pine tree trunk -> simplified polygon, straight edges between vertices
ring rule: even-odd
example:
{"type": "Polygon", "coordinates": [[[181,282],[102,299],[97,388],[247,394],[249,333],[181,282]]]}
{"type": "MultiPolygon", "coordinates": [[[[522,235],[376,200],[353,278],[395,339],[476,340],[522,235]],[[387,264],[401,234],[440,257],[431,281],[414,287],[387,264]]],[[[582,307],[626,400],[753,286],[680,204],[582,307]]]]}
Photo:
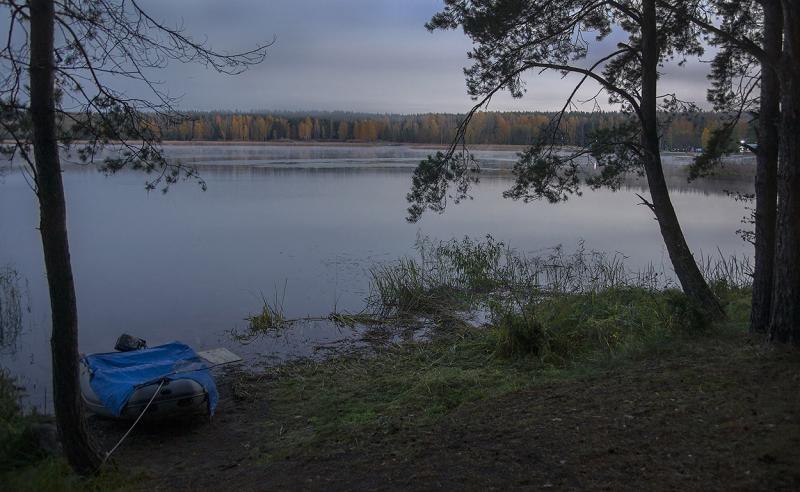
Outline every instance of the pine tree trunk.
{"type": "Polygon", "coordinates": [[[778,203],[773,292],[769,338],[774,341],[800,346],[800,0],[783,0],[784,49],[779,69],[781,91],[781,116],[780,161],[778,173],[778,203]]]}
{"type": "Polygon", "coordinates": [[[660,157],[657,115],[657,72],[659,55],[655,0],[645,0],[642,4],[642,79],[641,108],[642,135],[641,142],[645,150],[645,170],[652,202],[652,208],[658,222],[670,259],[679,281],[685,293],[708,313],[712,319],[724,319],[724,313],[719,303],[703,277],[687,244],[670,198],[660,157]]]}
{"type": "Polygon", "coordinates": [[[30,0],[30,112],[33,129],[33,140],[36,175],[37,194],[40,206],[40,229],[51,304],[52,326],[51,344],[53,381],[53,398],[59,434],[64,452],[72,468],[79,474],[89,474],[97,469],[99,458],[88,436],[80,400],[77,307],[68,245],[65,201],[56,136],[55,116],[53,47],[54,39],[54,6],[52,0],[30,0]]]}
{"type": "MultiPolygon", "coordinates": [[[[780,115],[780,88],[778,76],[774,69],[766,64],[762,64],[758,132],[757,167],[755,182],[756,208],[755,213],[755,267],[754,271],[750,330],[754,333],[765,334],[769,327],[773,281],[773,270],[775,254],[778,148],[779,143],[778,126],[780,115]]],[[[782,49],[782,12],[779,2],[764,2],[763,48],[767,54],[777,59],[782,49]]]]}

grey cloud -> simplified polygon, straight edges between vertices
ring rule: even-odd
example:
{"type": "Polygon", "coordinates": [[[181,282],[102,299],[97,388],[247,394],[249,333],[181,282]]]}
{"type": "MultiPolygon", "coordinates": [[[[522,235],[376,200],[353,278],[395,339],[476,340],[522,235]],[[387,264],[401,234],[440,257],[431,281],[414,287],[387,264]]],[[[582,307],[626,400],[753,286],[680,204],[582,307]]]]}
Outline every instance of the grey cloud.
{"type": "MultiPolygon", "coordinates": [[[[173,64],[166,70],[154,75],[172,95],[183,95],[181,106],[186,109],[249,109],[347,110],[377,112],[424,112],[431,111],[464,112],[472,104],[466,92],[462,69],[468,62],[469,40],[459,31],[428,33],[423,24],[441,8],[441,0],[224,0],[143,0],[146,7],[167,24],[183,26],[198,39],[206,39],[215,49],[240,50],[277,37],[264,63],[237,77],[223,76],[196,66],[173,64]]],[[[556,73],[541,77],[529,77],[528,92],[523,100],[513,100],[507,95],[498,95],[490,108],[501,110],[558,109],[570,87],[556,73]]],[[[684,98],[703,102],[706,84],[704,68],[708,65],[698,63],[679,69],[669,68],[662,82],[681,88],[684,98]]],[[[598,88],[588,84],[580,97],[589,98],[598,88]]],[[[142,89],[132,86],[125,89],[135,93],[142,89]]],[[[607,40],[602,46],[612,45],[616,40],[607,40]]]]}

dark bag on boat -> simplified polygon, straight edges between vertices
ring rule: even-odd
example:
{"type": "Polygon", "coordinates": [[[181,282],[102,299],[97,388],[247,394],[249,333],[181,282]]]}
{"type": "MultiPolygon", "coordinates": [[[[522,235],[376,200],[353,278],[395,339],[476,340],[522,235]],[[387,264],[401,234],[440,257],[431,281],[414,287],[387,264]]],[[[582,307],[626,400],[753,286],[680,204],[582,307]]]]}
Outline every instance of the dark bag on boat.
{"type": "Polygon", "coordinates": [[[114,348],[118,351],[124,352],[143,349],[146,348],[146,341],[142,339],[126,334],[122,334],[117,340],[114,348]]]}

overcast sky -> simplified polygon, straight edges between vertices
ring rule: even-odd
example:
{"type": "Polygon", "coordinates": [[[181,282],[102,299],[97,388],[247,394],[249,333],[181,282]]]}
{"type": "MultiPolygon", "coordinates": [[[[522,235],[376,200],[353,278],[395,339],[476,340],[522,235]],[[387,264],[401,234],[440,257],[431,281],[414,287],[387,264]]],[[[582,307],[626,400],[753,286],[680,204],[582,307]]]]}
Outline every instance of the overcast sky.
{"type": "MultiPolygon", "coordinates": [[[[461,31],[429,33],[424,27],[425,22],[442,7],[442,0],[147,0],[140,3],[169,25],[181,24],[197,39],[206,39],[215,48],[221,50],[246,49],[275,37],[276,41],[262,64],[239,76],[221,76],[201,67],[175,64],[156,75],[173,96],[182,96],[181,106],[185,109],[276,110],[341,110],[371,112],[464,112],[472,104],[466,92],[462,68],[469,64],[466,55],[471,43],[461,31]]],[[[554,74],[532,78],[525,98],[516,101],[505,95],[495,98],[490,110],[550,110],[559,108],[571,87],[554,74]]],[[[703,103],[705,93],[707,64],[694,61],[680,69],[670,69],[662,84],[662,91],[678,90],[683,98],[703,103]]]]}

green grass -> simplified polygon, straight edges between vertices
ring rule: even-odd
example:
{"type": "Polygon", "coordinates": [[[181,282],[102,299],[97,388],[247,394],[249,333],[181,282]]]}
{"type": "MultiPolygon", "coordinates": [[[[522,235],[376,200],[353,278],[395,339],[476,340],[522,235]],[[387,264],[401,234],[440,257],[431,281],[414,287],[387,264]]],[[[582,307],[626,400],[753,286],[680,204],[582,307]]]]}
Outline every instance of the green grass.
{"type": "Polygon", "coordinates": [[[635,287],[624,287],[583,294],[572,294],[557,296],[544,301],[524,305],[521,310],[502,312],[493,331],[497,339],[498,352],[509,357],[528,353],[538,356],[543,362],[554,365],[563,365],[591,355],[603,355],[629,351],[643,345],[652,344],[669,339],[683,332],[697,333],[707,328],[708,323],[701,310],[693,306],[683,294],[673,289],[655,292],[635,287]]]}
{"type": "Polygon", "coordinates": [[[42,457],[40,451],[30,444],[31,440],[26,431],[34,424],[39,423],[42,418],[35,414],[23,415],[18,403],[19,397],[19,389],[13,379],[4,371],[0,369],[0,473],[35,462],[42,457]]]}
{"type": "MultiPolygon", "coordinates": [[[[233,385],[233,396],[244,399],[267,398],[270,404],[262,422],[268,436],[257,448],[264,461],[276,461],[290,456],[335,453],[379,436],[434,423],[467,403],[497,397],[557,379],[566,379],[653,357],[746,332],[750,293],[746,285],[747,265],[734,259],[722,264],[705,261],[704,269],[730,318],[723,324],[711,325],[700,308],[651,269],[644,272],[628,273],[620,257],[579,250],[569,255],[558,249],[543,257],[524,257],[488,237],[484,244],[466,240],[435,244],[421,240],[419,259],[406,259],[373,269],[372,310],[354,315],[333,313],[324,318],[345,326],[366,325],[390,335],[398,328],[395,320],[422,316],[438,321],[429,340],[376,346],[372,351],[360,351],[322,361],[299,360],[274,368],[268,376],[243,373],[233,385]],[[490,325],[475,328],[459,321],[458,310],[485,309],[490,313],[490,325]]],[[[113,472],[88,480],[74,477],[61,459],[35,459],[12,466],[0,479],[13,489],[64,490],[108,490],[127,485],[113,472]]],[[[284,317],[277,300],[250,319],[252,333],[281,329],[293,321],[284,317]]],[[[26,418],[20,414],[14,400],[0,399],[0,411],[13,433],[26,418]]]]}
{"type": "MultiPolygon", "coordinates": [[[[270,437],[259,449],[266,460],[277,460],[296,453],[323,453],[341,446],[353,446],[375,435],[433,422],[468,402],[495,397],[555,378],[566,378],[674,350],[705,337],[718,337],[725,333],[744,333],[749,310],[748,263],[735,259],[703,260],[703,268],[730,316],[725,324],[712,326],[701,307],[695,305],[668,280],[667,276],[650,268],[642,272],[628,272],[621,256],[586,251],[581,243],[572,255],[557,247],[543,256],[525,256],[487,236],[486,241],[465,240],[435,243],[423,238],[418,241],[418,256],[373,267],[369,311],[374,319],[397,320],[423,317],[437,321],[430,340],[384,346],[371,353],[357,353],[321,361],[297,361],[277,368],[270,382],[243,383],[239,389],[250,397],[261,390],[272,403],[264,424],[270,437]],[[459,312],[480,308],[489,312],[490,326],[475,328],[459,320],[459,312]]],[[[385,323],[379,329],[391,332],[399,324],[385,323]]]]}
{"type": "MultiPolygon", "coordinates": [[[[277,368],[270,381],[253,383],[270,401],[270,411],[263,423],[270,438],[259,447],[265,460],[272,461],[298,454],[334,453],[343,447],[355,446],[377,434],[393,433],[406,428],[433,423],[465,403],[495,397],[555,379],[569,378],[686,347],[699,340],[744,333],[749,292],[745,289],[726,289],[721,296],[731,317],[724,325],[691,325],[702,321],[680,292],[625,288],[565,296],[539,306],[537,318],[542,320],[536,335],[514,334],[514,330],[526,330],[530,328],[513,328],[503,322],[487,328],[477,328],[461,325],[440,332],[430,341],[393,345],[371,354],[354,354],[320,362],[298,361],[277,368]]],[[[510,315],[508,323],[520,323],[521,315],[510,315]]]]}
{"type": "MultiPolygon", "coordinates": [[[[586,250],[581,241],[574,253],[566,253],[560,246],[535,257],[522,254],[487,236],[483,242],[468,238],[436,243],[424,237],[417,242],[417,258],[407,258],[372,268],[372,294],[369,300],[373,311],[383,316],[427,317],[436,320],[457,318],[460,312],[478,309],[488,310],[495,334],[497,353],[509,357],[535,355],[550,363],[559,364],[574,360],[589,352],[615,351],[620,347],[645,343],[682,331],[697,333],[707,328],[709,321],[703,306],[696,305],[678,290],[668,275],[651,267],[635,272],[627,270],[622,256],[586,250]]],[[[700,264],[705,276],[719,295],[748,289],[752,269],[747,259],[723,256],[720,251],[719,256],[700,258],[700,264]]]]}
{"type": "Polygon", "coordinates": [[[93,477],[85,478],[75,475],[63,459],[57,456],[48,456],[34,446],[28,430],[30,426],[45,420],[42,416],[35,414],[24,414],[18,405],[19,391],[14,382],[4,371],[0,371],[0,482],[2,491],[98,491],[125,490],[130,488],[130,480],[111,470],[105,471],[93,477]]]}
{"type": "Polygon", "coordinates": [[[59,458],[47,458],[37,462],[0,474],[0,481],[3,485],[3,491],[80,492],[90,492],[121,491],[132,490],[135,482],[121,473],[112,470],[93,477],[86,478],[75,475],[63,459],[59,458]]]}
{"type": "Polygon", "coordinates": [[[421,344],[412,343],[393,346],[374,355],[356,355],[332,359],[322,363],[298,362],[279,368],[275,378],[265,389],[272,404],[266,425],[275,437],[262,449],[268,458],[277,458],[301,449],[312,451],[313,446],[320,438],[351,444],[373,432],[390,432],[405,426],[428,422],[445,414],[464,402],[488,397],[525,386],[528,372],[517,368],[519,364],[495,361],[489,346],[469,330],[449,338],[421,344]]]}

